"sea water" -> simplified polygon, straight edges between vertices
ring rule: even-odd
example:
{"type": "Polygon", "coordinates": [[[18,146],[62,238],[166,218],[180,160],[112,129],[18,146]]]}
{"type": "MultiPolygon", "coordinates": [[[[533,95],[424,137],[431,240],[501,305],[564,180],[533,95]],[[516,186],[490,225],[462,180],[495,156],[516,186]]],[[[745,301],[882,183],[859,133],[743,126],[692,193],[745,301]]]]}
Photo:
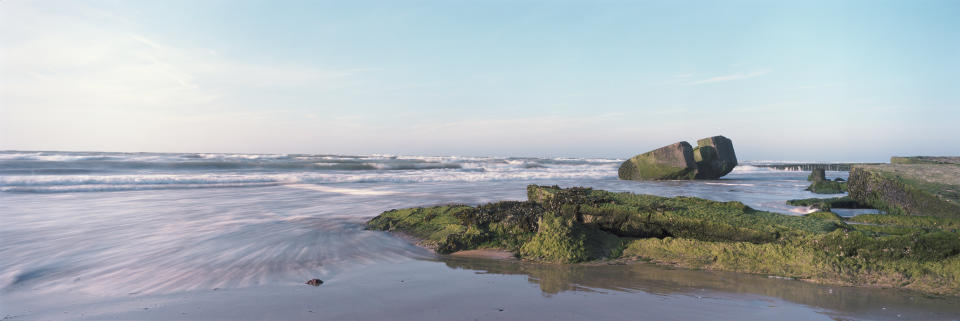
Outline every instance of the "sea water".
{"type": "MultiPolygon", "coordinates": [[[[905,291],[887,290],[869,300],[805,300],[831,294],[871,298],[863,289],[830,288],[794,281],[700,271],[673,271],[643,264],[623,267],[549,266],[437,256],[388,233],[364,230],[363,222],[389,209],[456,203],[473,205],[502,200],[524,200],[528,184],[575,186],[667,196],[694,196],[720,201],[738,201],[757,209],[795,215],[811,212],[810,208],[787,206],[785,200],[819,196],[806,191],[806,172],[767,169],[746,162],[720,180],[637,182],[616,179],[620,159],[572,158],[302,155],[39,152],[0,151],[0,315],[25,319],[235,319],[310,318],[316,308],[332,319],[471,319],[500,311],[486,305],[530,303],[509,308],[515,314],[501,318],[533,317],[548,309],[558,318],[629,318],[636,308],[659,306],[661,301],[675,302],[667,312],[707,319],[696,306],[705,294],[717,308],[743,319],[759,319],[784,313],[800,318],[835,316],[894,319],[902,315],[957,318],[956,300],[930,298],[905,291]],[[391,293],[405,298],[387,300],[373,310],[360,302],[376,294],[391,293]],[[571,311],[570,294],[599,308],[571,311]],[[437,299],[476,301],[474,305],[436,306],[437,299]],[[317,290],[301,284],[312,277],[327,281],[317,290]],[[623,301],[647,302],[636,306],[604,306],[623,301]],[[342,304],[316,306],[318,298],[342,304]],[[422,286],[411,296],[400,285],[411,287],[422,286]],[[735,284],[715,281],[717,277],[741,281],[735,284]],[[280,308],[276,315],[252,312],[280,308]],[[502,303],[490,302],[507,296],[513,299],[502,303]]],[[[846,178],[846,172],[827,172],[828,178],[846,178]]]]}

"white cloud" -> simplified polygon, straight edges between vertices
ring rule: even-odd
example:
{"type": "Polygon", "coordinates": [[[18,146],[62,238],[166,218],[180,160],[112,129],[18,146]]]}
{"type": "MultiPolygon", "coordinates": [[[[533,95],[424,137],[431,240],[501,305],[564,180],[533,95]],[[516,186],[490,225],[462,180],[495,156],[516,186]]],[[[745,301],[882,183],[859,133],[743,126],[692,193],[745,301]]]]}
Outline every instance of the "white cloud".
{"type": "Polygon", "coordinates": [[[772,69],[762,69],[757,71],[747,72],[740,72],[732,74],[725,75],[712,77],[700,80],[684,83],[687,85],[696,85],[714,83],[733,81],[746,79],[758,77],[766,75],[772,72],[772,69]]]}

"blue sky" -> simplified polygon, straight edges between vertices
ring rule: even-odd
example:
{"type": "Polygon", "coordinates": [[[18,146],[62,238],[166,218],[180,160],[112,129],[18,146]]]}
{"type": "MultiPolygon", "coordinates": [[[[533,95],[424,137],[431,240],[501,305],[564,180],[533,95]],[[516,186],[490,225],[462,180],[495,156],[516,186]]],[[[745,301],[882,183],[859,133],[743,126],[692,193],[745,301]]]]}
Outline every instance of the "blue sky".
{"type": "Polygon", "coordinates": [[[883,161],[892,155],[960,155],[960,85],[960,1],[781,2],[777,1],[611,1],[589,2],[539,1],[286,1],[2,1],[0,13],[0,149],[206,152],[303,153],[625,157],[674,142],[721,134],[733,139],[740,160],[883,161]]]}

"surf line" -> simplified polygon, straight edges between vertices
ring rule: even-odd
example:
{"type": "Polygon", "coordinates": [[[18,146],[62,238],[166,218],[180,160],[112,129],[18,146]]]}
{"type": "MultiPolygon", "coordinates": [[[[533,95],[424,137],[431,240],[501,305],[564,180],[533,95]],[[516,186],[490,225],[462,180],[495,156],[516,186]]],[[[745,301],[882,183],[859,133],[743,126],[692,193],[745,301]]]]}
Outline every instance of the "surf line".
{"type": "Polygon", "coordinates": [[[335,193],[351,195],[366,195],[370,196],[389,195],[393,195],[404,194],[400,192],[390,191],[381,191],[366,189],[362,189],[342,188],[319,185],[307,184],[287,184],[282,186],[312,190],[323,192],[335,193]]]}

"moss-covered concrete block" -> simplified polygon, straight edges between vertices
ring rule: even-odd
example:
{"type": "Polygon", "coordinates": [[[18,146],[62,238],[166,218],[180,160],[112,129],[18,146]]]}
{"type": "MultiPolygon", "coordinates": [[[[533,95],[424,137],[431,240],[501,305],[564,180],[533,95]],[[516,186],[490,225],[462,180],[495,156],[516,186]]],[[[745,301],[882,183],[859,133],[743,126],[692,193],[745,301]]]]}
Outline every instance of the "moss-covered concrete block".
{"type": "Polygon", "coordinates": [[[774,241],[787,235],[824,233],[842,227],[836,223],[807,220],[801,217],[754,210],[739,202],[720,202],[692,197],[665,197],[624,193],[615,193],[584,188],[562,189],[556,186],[544,186],[530,185],[528,189],[529,200],[541,205],[547,210],[584,223],[596,224],[600,229],[621,237],[685,237],[706,240],[743,241],[760,243],[774,241]]]}
{"type": "Polygon", "coordinates": [[[695,149],[694,156],[697,167],[696,179],[716,179],[726,175],[732,171],[738,164],[735,152],[731,140],[723,136],[714,136],[712,137],[704,138],[697,141],[698,147],[695,149]]]}
{"type": "Polygon", "coordinates": [[[825,174],[825,170],[822,168],[816,168],[811,171],[811,173],[806,180],[811,181],[825,181],[826,179],[825,174]]]}
{"type": "Polygon", "coordinates": [[[828,211],[834,208],[846,208],[850,209],[873,208],[867,205],[862,204],[853,199],[848,196],[842,196],[844,197],[828,198],[816,198],[800,199],[788,200],[785,204],[795,206],[807,206],[824,211],[828,211]]]}
{"type": "Polygon", "coordinates": [[[556,263],[573,263],[606,258],[616,258],[620,256],[623,242],[616,236],[601,230],[595,225],[587,224],[568,218],[557,216],[551,213],[546,213],[540,218],[538,231],[531,240],[522,246],[519,252],[520,257],[532,260],[556,263]]]}
{"type": "MultiPolygon", "coordinates": [[[[435,248],[440,254],[480,248],[506,249],[525,259],[542,262],[571,263],[608,258],[637,257],[652,261],[690,267],[775,275],[835,284],[900,287],[941,294],[960,294],[960,218],[949,218],[890,215],[860,215],[848,221],[827,211],[800,216],[758,211],[738,202],[719,202],[691,197],[665,197],[609,192],[579,187],[569,188],[529,185],[527,202],[507,201],[476,206],[452,205],[386,211],[368,222],[368,228],[401,232],[423,239],[419,244],[435,248]]],[[[840,199],[816,201],[838,203],[848,200],[840,199]]]]}
{"type": "Polygon", "coordinates": [[[618,171],[619,178],[626,180],[679,180],[702,179],[717,179],[731,172],[738,164],[731,140],[722,136],[715,136],[698,140],[698,145],[695,149],[688,142],[680,142],[670,145],[642,154],[634,156],[622,163],[618,171]]]}
{"type": "Polygon", "coordinates": [[[884,165],[859,165],[852,168],[848,182],[849,196],[858,201],[891,214],[900,214],[945,217],[960,217],[960,165],[948,164],[888,164],[884,165]]]}
{"type": "Polygon", "coordinates": [[[697,167],[694,161],[693,153],[691,145],[686,142],[680,142],[665,146],[646,153],[634,156],[622,163],[618,171],[619,178],[626,180],[662,180],[693,179],[696,174],[697,167]]]}
{"type": "Polygon", "coordinates": [[[890,160],[890,164],[949,164],[960,165],[960,157],[956,156],[915,156],[907,157],[893,156],[890,160]]]}
{"type": "Polygon", "coordinates": [[[841,194],[847,192],[847,182],[837,181],[822,180],[820,181],[814,181],[806,190],[810,191],[817,194],[841,194]]]}

